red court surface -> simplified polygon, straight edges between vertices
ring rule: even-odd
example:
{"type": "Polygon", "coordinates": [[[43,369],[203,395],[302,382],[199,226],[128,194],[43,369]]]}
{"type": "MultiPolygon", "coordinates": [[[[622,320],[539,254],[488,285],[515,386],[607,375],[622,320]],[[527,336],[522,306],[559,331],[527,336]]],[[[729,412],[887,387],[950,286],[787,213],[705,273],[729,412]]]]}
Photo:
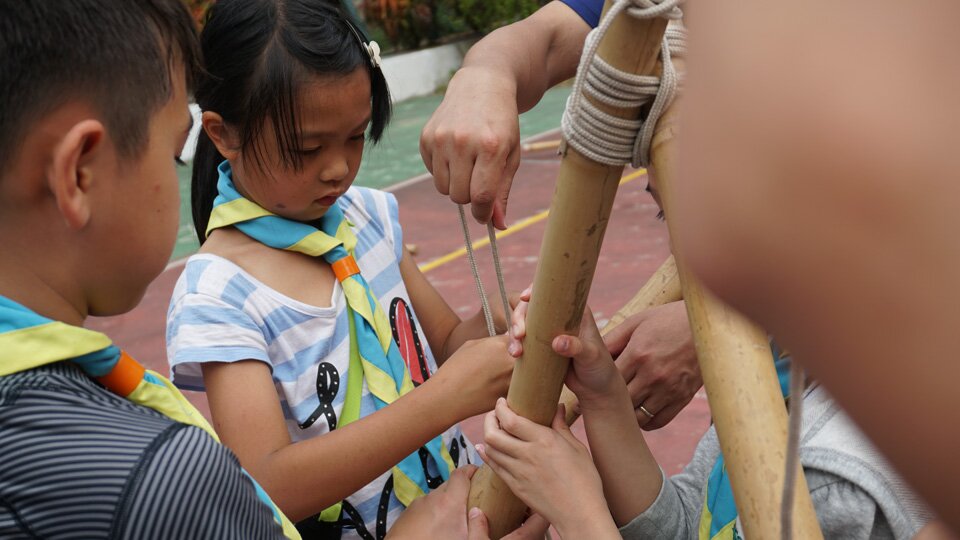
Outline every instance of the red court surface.
{"type": "MultiPolygon", "coordinates": [[[[617,311],[641,286],[669,254],[668,238],[665,224],[656,219],[657,207],[645,190],[646,178],[642,172],[628,169],[618,193],[588,303],[601,322],[617,311]]],[[[417,260],[429,279],[459,315],[468,316],[479,311],[479,300],[466,257],[462,255],[463,240],[455,205],[436,192],[431,178],[424,177],[399,184],[390,190],[398,197],[405,244],[415,246],[417,260]]],[[[560,162],[552,150],[525,153],[513,186],[507,220],[513,227],[497,242],[508,291],[520,291],[532,281],[546,224],[543,214],[549,207],[560,162]]],[[[117,317],[92,319],[87,326],[106,332],[120,346],[147,366],[164,374],[168,373],[164,344],[165,317],[172,289],[182,269],[182,263],[173,263],[150,287],[140,305],[130,313],[117,317]]],[[[645,435],[655,456],[667,474],[677,473],[691,457],[696,443],[709,424],[709,409],[702,389],[688,407],[667,427],[645,435]]],[[[489,245],[477,248],[478,263],[488,294],[494,294],[496,285],[489,245]]],[[[475,443],[483,440],[480,417],[464,421],[464,429],[475,443]]],[[[187,393],[189,398],[209,417],[209,411],[204,394],[187,393]]],[[[486,229],[471,220],[474,243],[486,237],[486,229]]],[[[579,421],[573,430],[582,439],[586,439],[579,421]]],[[[541,135],[543,140],[557,138],[557,133],[541,135]]]]}

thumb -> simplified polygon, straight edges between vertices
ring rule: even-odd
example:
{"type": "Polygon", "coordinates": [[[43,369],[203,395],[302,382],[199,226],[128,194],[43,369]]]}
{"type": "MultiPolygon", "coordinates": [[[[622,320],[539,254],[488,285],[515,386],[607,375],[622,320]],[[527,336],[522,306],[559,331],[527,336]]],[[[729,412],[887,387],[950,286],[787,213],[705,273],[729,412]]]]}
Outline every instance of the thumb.
{"type": "Polygon", "coordinates": [[[479,508],[475,507],[469,510],[468,517],[468,540],[489,540],[489,527],[487,519],[482,511],[479,508]]]}

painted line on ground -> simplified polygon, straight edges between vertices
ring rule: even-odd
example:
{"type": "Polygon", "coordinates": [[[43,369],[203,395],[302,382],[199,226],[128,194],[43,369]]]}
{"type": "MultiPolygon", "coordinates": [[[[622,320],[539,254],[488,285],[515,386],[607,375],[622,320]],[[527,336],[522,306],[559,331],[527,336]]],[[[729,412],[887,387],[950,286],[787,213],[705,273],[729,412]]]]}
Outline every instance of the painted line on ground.
{"type": "MultiPolygon", "coordinates": [[[[496,240],[509,236],[543,220],[549,215],[549,210],[545,210],[531,216],[522,219],[513,225],[502,231],[498,231],[495,235],[496,240]]],[[[450,262],[466,255],[467,251],[465,247],[462,247],[418,266],[422,273],[426,273],[450,262]]],[[[647,169],[639,169],[621,178],[619,185],[625,184],[645,174],[647,169]]],[[[474,250],[487,245],[491,242],[488,237],[485,237],[472,243],[472,247],[474,250]]]]}

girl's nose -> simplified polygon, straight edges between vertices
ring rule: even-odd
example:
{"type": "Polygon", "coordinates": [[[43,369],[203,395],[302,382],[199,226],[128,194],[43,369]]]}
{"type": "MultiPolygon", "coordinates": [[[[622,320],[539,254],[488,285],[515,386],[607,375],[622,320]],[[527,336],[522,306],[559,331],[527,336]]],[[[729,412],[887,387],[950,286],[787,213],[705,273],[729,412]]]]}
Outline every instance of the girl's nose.
{"type": "Polygon", "coordinates": [[[337,182],[343,180],[349,173],[349,165],[345,155],[331,156],[331,159],[327,163],[321,175],[321,180],[325,182],[337,182]]]}

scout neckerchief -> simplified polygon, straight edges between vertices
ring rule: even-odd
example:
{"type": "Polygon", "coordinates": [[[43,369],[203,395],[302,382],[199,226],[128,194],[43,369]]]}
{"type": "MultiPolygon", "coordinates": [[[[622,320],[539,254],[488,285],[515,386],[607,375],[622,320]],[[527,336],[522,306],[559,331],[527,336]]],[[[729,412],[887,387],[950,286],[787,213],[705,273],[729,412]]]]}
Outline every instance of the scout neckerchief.
{"type": "MultiPolygon", "coordinates": [[[[146,369],[142,365],[115,346],[107,336],[101,333],[46,318],[11,300],[0,296],[0,376],[5,376],[61,361],[70,361],[111,391],[139,405],[153,409],[175,421],[201,428],[219,442],[215,432],[203,417],[165,377],[146,369]]],[[[301,538],[294,526],[275,505],[259,485],[247,475],[254,486],[258,496],[271,510],[275,521],[282,526],[284,534],[289,538],[301,538]]]]}
{"type": "MultiPolygon", "coordinates": [[[[270,247],[302,253],[314,257],[321,257],[330,264],[343,290],[347,305],[351,360],[343,414],[338,428],[358,419],[362,385],[359,376],[361,372],[374,399],[376,410],[380,410],[414,388],[409,371],[393,339],[389,321],[367,282],[362,276],[353,255],[357,240],[339,205],[334,203],[321,219],[318,227],[277,216],[242,196],[234,186],[229,162],[225,161],[219,166],[218,194],[210,217],[207,233],[221,227],[233,226],[251,238],[270,247]]],[[[419,457],[415,451],[392,468],[395,496],[405,506],[430,490],[419,457]]],[[[439,435],[424,445],[442,477],[445,481],[455,466],[439,435]]],[[[339,516],[341,504],[337,504],[322,512],[321,520],[334,522],[339,516]]]]}
{"type": "MultiPolygon", "coordinates": [[[[720,453],[710,475],[709,475],[700,522],[699,535],[699,540],[736,540],[741,538],[736,526],[738,515],[730,482],[722,453],[720,453]]],[[[775,365],[781,390],[785,399],[789,394],[790,358],[785,354],[779,354],[778,348],[774,347],[775,365]]]]}

